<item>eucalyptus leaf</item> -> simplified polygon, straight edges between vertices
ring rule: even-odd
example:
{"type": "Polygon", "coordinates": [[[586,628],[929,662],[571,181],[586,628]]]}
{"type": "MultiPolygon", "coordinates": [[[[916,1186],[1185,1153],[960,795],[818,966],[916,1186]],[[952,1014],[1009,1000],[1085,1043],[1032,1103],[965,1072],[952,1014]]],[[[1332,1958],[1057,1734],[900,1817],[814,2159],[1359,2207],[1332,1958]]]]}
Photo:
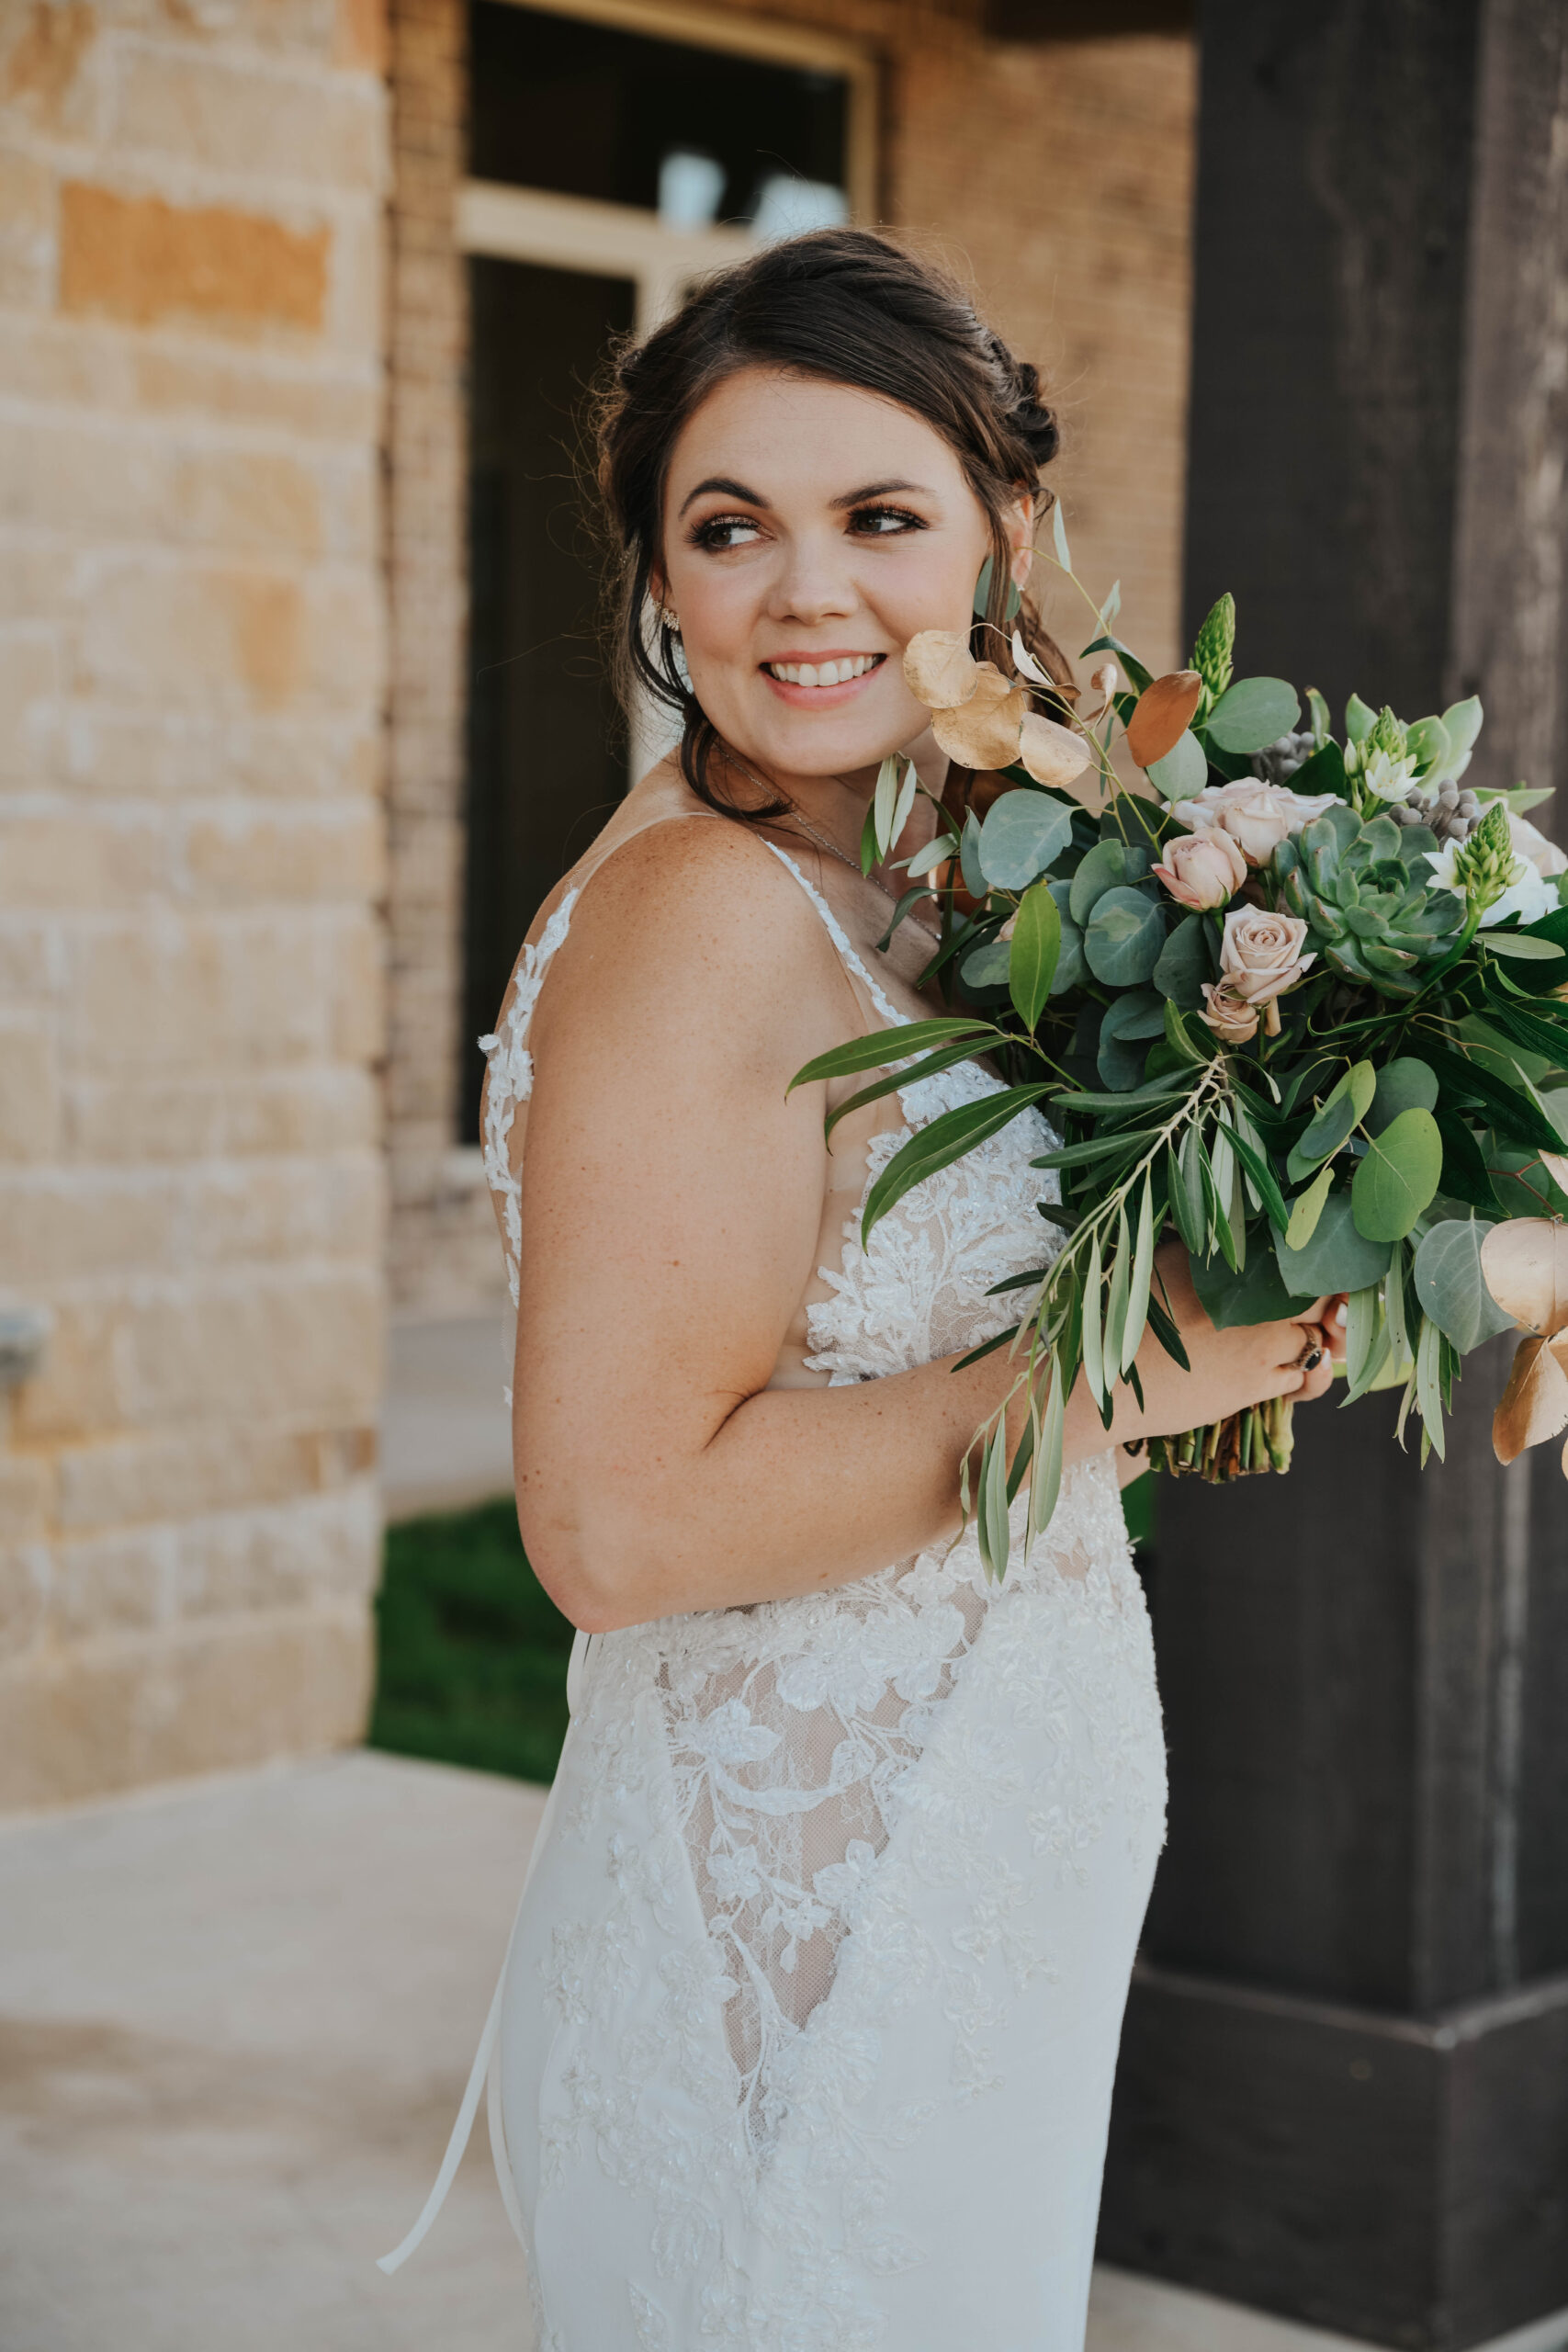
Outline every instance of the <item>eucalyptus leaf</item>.
{"type": "Polygon", "coordinates": [[[1321,1295],[1353,1292],[1381,1280],[1389,1266],[1389,1245],[1370,1239],[1358,1230],[1348,1193],[1332,1192],[1322,1210],[1311,1239],[1301,1250],[1292,1250],[1283,1235],[1274,1235],[1274,1249],[1281,1278],[1292,1296],[1310,1300],[1321,1295]]]}
{"type": "Polygon", "coordinates": [[[1055,553],[1064,571],[1071,572],[1072,566],[1061,501],[1059,495],[1054,499],[1052,513],[1052,530],[1055,553]]]}
{"type": "Polygon", "coordinates": [[[1514,1327],[1514,1317],[1494,1301],[1482,1271],[1481,1251],[1490,1226],[1479,1220],[1446,1220],[1432,1227],[1421,1241],[1415,1259],[1415,1286],[1424,1311],[1462,1355],[1485,1340],[1514,1327]]]}
{"type": "Polygon", "coordinates": [[[1113,887],[1124,885],[1130,880],[1126,845],[1115,837],[1100,841],[1086,854],[1068,887],[1068,912],[1075,922],[1084,926],[1099,898],[1113,887]]]}
{"type": "Polygon", "coordinates": [[[1366,1155],[1356,1170],[1350,1193],[1356,1225],[1364,1237],[1374,1242],[1393,1242],[1407,1234],[1437,1193],[1442,1168],[1442,1138],[1429,1110],[1415,1106],[1399,1114],[1380,1135],[1371,1139],[1366,1155]]]}
{"type": "Polygon", "coordinates": [[[1203,725],[1207,738],[1223,751],[1242,756],[1258,752],[1297,726],[1301,705],[1295,689],[1283,680],[1264,677],[1239,680],[1230,685],[1215,703],[1203,725]]]}
{"type": "Polygon", "coordinates": [[[1166,941],[1165,920],[1161,906],[1134,888],[1113,887],[1096,899],[1084,934],[1085,955],[1092,974],[1106,985],[1118,988],[1138,987],[1151,978],[1166,941]]]}
{"type": "Polygon", "coordinates": [[[1293,1251],[1302,1251],[1313,1237],[1333,1183],[1334,1171],[1331,1166],[1325,1166],[1309,1188],[1292,1202],[1285,1236],[1287,1244],[1293,1251]]]}
{"type": "Polygon", "coordinates": [[[1412,1057],[1403,1057],[1386,1063],[1377,1073],[1374,1096],[1364,1119],[1368,1136],[1378,1136],[1404,1111],[1414,1107],[1434,1112],[1440,1092],[1437,1077],[1427,1063],[1412,1057]]]}
{"type": "Polygon", "coordinates": [[[1011,956],[1010,942],[998,939],[984,943],[969,950],[961,960],[959,968],[965,986],[974,989],[1006,987],[1009,983],[1011,956]]]}
{"type": "Polygon", "coordinates": [[[1150,782],[1165,800],[1173,802],[1193,797],[1203,790],[1208,777],[1208,759],[1201,743],[1190,728],[1183,732],[1170,751],[1151,763],[1146,772],[1150,782]]]}
{"type": "Polygon", "coordinates": [[[1221,1253],[1191,1257],[1191,1273],[1194,1288],[1213,1327],[1220,1330],[1288,1318],[1316,1294],[1293,1295],[1287,1289],[1273,1254],[1264,1250],[1254,1250],[1243,1270],[1233,1272],[1221,1253]]]}
{"type": "Polygon", "coordinates": [[[1371,1063],[1359,1061],[1344,1073],[1309,1125],[1292,1152],[1291,1159],[1303,1164],[1299,1172],[1337,1151],[1371,1107],[1376,1092],[1376,1074],[1371,1063]]]}
{"type": "Polygon", "coordinates": [[[1043,792],[1018,788],[1002,793],[991,807],[981,828],[978,855],[987,883],[993,888],[1013,891],[1023,890],[1051,865],[1071,842],[1073,809],[1043,792]]]}
{"type": "MultiPolygon", "coordinates": [[[[976,616],[982,619],[988,618],[992,574],[992,559],[987,557],[982,566],[976,586],[973,607],[976,616]]],[[[1008,587],[1005,617],[1009,622],[1015,617],[1021,606],[1021,594],[1016,583],[1010,581],[1008,587]]]]}
{"type": "Polygon", "coordinates": [[[1164,1000],[1151,989],[1134,989],[1114,998],[1106,1011],[1100,1033],[1102,1042],[1108,1038],[1147,1040],[1164,1034],[1164,1000]]]}
{"type": "Polygon", "coordinates": [[[1178,922],[1167,939],[1153,971],[1153,982],[1161,994],[1184,1010],[1196,1011],[1201,1003],[1201,985],[1213,977],[1213,965],[1203,917],[1191,912],[1178,922]]]}

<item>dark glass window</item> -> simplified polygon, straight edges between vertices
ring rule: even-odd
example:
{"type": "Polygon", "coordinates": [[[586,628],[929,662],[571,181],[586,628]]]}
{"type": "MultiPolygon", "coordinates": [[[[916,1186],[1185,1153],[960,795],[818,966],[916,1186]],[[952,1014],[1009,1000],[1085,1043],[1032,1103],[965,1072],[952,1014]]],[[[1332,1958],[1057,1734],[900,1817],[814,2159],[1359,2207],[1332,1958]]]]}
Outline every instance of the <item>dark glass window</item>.
{"type": "Polygon", "coordinates": [[[835,187],[843,184],[847,90],[843,77],[694,47],[507,5],[507,0],[475,0],[470,12],[470,175],[476,177],[658,210],[660,166],[672,149],[706,154],[724,169],[724,187],[713,217],[722,221],[749,220],[764,181],[781,173],[835,187]]]}
{"type": "Polygon", "coordinates": [[[632,325],[636,292],[630,282],[482,257],[469,262],[471,300],[467,881],[462,1134],[476,1139],[482,1064],[473,1040],[492,1026],[525,933],[543,899],[608,819],[626,786],[626,743],[600,650],[598,561],[589,537],[576,477],[581,401],[611,335],[632,325]]]}

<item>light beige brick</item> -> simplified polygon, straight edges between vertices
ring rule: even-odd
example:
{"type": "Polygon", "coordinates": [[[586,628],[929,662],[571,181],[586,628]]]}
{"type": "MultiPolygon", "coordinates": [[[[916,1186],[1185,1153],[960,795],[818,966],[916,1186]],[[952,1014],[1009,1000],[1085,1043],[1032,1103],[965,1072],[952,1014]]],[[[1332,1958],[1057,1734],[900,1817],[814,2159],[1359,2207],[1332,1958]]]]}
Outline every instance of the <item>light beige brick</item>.
{"type": "Polygon", "coordinates": [[[63,1001],[78,1068],[85,1072],[207,1067],[234,1074],[288,1062],[327,1057],[333,1032],[344,1024],[339,1001],[350,986],[342,935],[374,932],[369,920],[328,910],[311,917],[280,910],[219,918],[151,911],[140,920],[98,926],[72,944],[63,1001]]]}
{"type": "Polygon", "coordinates": [[[211,813],[191,817],[183,834],[183,864],[189,888],[199,896],[240,902],[335,900],[361,906],[378,898],[384,887],[384,830],[378,807],[364,801],[281,810],[232,800],[211,813]]]}
{"type": "Polygon", "coordinates": [[[52,1025],[34,1014],[0,1012],[0,1162],[37,1162],[51,1158],[59,1148],[61,1123],[58,1058],[52,1025]]]}
{"type": "Polygon", "coordinates": [[[0,303],[17,308],[42,308],[51,293],[55,176],[43,162],[7,144],[0,146],[0,303]]]}
{"type": "Polygon", "coordinates": [[[163,1174],[132,1178],[51,1169],[46,1170],[0,1174],[0,1286],[56,1291],[60,1286],[106,1273],[119,1275],[169,1269],[175,1259],[180,1202],[176,1182],[163,1174]]]}
{"type": "Polygon", "coordinates": [[[381,93],[356,78],[295,74],[206,57],[161,44],[136,44],[125,53],[118,74],[108,137],[114,150],[144,150],[231,174],[366,191],[378,186],[381,164],[381,93]]]}
{"type": "Polygon", "coordinates": [[[46,624],[0,634],[0,786],[36,783],[46,765],[48,734],[60,685],[59,632],[46,624]]]}
{"type": "MultiPolygon", "coordinates": [[[[370,1426],[302,1432],[244,1422],[213,1428],[155,1430],[59,1451],[54,1507],[66,1532],[130,1526],[156,1520],[179,1521],[258,1505],[285,1504],[364,1478],[376,1462],[376,1431],[370,1426]]],[[[24,1456],[0,1457],[21,1464],[24,1456]]]]}
{"type": "Polygon", "coordinates": [[[0,1810],[44,1806],[191,1773],[243,1767],[271,1757],[314,1754],[353,1743],[362,1736],[368,1702],[372,1653],[367,1614],[361,1603],[308,1611],[280,1621],[242,1620],[103,1645],[35,1664],[25,1657],[0,1679],[0,1717],[8,1728],[0,1748],[0,1810]]]}
{"type": "MultiPolygon", "coordinates": [[[[56,1491],[56,1467],[48,1457],[0,1450],[0,1540],[12,1544],[42,1536],[56,1491]]],[[[6,1614],[4,1604],[0,1604],[0,1618],[6,1614]]]]}
{"type": "Polygon", "coordinates": [[[88,811],[57,800],[42,808],[0,804],[0,907],[53,907],[81,911],[118,905],[166,889],[169,883],[169,830],[166,820],[144,810],[88,811]]]}
{"type": "MultiPolygon", "coordinates": [[[[37,1643],[43,1630],[51,1571],[49,1553],[41,1544],[0,1544],[0,1663],[25,1656],[37,1643]]],[[[0,1690],[4,1690],[5,1675],[0,1671],[0,1690]]],[[[7,1742],[0,1737],[0,1755],[7,1742]]]]}
{"type": "Polygon", "coordinates": [[[362,1068],[332,1066],[296,1071],[253,1069],[226,1077],[221,1071],[193,1079],[142,1072],[129,1078],[76,1078],[64,1088],[62,1115],[66,1151],[73,1159],[119,1161],[183,1161],[195,1157],[329,1151],[378,1144],[381,1130],[379,1091],[372,1075],[362,1068]]]}
{"type": "Polygon", "coordinates": [[[13,1400],[13,1433],[17,1443],[40,1446],[113,1431],[125,1426],[125,1388],[130,1305],[123,1297],[55,1299],[52,1326],[39,1373],[17,1391],[13,1400]]]}
{"type": "Polygon", "coordinates": [[[116,1634],[154,1629],[175,1613],[177,1540],[174,1529],[164,1527],[61,1544],[53,1548],[46,1617],[47,1630],[56,1644],[78,1644],[116,1634]]]}
{"type": "Polygon", "coordinates": [[[91,96],[88,89],[97,60],[98,15],[86,0],[18,0],[0,22],[0,41],[4,41],[4,63],[0,70],[0,96],[18,115],[48,131],[81,134],[91,124],[91,96]]]}
{"type": "Polygon", "coordinates": [[[367,1600],[378,1579],[381,1522],[378,1492],[370,1480],[365,1478],[335,1493],[299,1501],[284,1510],[259,1510],[186,1523],[179,1537],[173,1598],[180,1615],[189,1618],[297,1608],[323,1600],[367,1600]]]}
{"type": "Polygon", "coordinates": [[[128,1419],[142,1427],[252,1418],[308,1428],[367,1422],[378,1410],[382,1364],[381,1285],[378,1267],[336,1267],[315,1273],[292,1270],[188,1279],[140,1300],[124,1328],[128,1419]]]}

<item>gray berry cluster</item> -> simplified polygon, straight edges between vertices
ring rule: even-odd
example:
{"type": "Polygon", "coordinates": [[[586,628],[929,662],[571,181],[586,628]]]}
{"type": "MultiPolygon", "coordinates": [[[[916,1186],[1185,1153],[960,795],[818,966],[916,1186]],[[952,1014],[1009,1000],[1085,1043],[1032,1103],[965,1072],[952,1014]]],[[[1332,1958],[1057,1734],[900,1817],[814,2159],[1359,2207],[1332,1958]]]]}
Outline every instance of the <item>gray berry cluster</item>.
{"type": "Polygon", "coordinates": [[[1254,771],[1269,785],[1284,786],[1313,754],[1316,747],[1315,738],[1310,730],[1286,733],[1253,757],[1254,771]]]}
{"type": "Polygon", "coordinates": [[[1463,842],[1483,814],[1474,793],[1450,779],[1432,787],[1412,789],[1403,803],[1392,805],[1386,812],[1404,826],[1425,825],[1433,832],[1440,845],[1450,841],[1463,842]]]}

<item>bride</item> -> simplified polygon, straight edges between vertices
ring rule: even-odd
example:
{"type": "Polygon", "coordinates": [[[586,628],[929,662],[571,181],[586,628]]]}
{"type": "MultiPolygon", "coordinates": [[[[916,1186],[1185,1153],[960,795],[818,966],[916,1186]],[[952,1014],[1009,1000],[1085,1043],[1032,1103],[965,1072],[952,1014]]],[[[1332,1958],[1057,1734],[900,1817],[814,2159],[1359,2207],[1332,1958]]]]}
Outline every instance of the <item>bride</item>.
{"type": "MultiPolygon", "coordinates": [[[[936,793],[946,772],[899,664],[916,631],[964,628],[987,558],[995,620],[1030,573],[1038,479],[1057,441],[1037,385],[951,284],[874,234],[842,229],[778,245],[702,284],[668,324],[623,356],[601,422],[600,481],[625,554],[624,645],[632,674],[681,717],[681,749],[646,777],[539,913],[488,1048],[485,1146],[518,1316],[513,1411],[518,1514],[530,1562],[576,1626],[571,1724],[497,1998],[491,2107],[503,2187],[528,2254],[538,2352],[1077,2351],[1082,2343],[1112,2072],[1131,1965],[1163,1831],[1164,1759],[1148,1628],[1118,1499],[1132,1443],[1328,1383],[1323,1316],[1216,1333],[1197,1304],[1179,1250],[1161,1258],[1191,1370],[1145,1342],[1140,1414],[1123,1389],[1108,1433],[1080,1385],[1067,1410],[1063,1496],[1046,1537],[992,1587],[958,1511],[960,1459],[1014,1375],[1004,1351],[958,1372],[953,1361],[1012,1318],[994,1286],[1050,1255],[1032,1160],[1052,1140],[1033,1112],[905,1195],[862,1248],[857,1216],[868,1182],[912,1129],[999,1084],[973,1062],[904,1087],[824,1133],[824,1114],[865,1080],[786,1091],[802,1064],[860,1032],[898,1030],[934,1009],[916,985],[935,943],[915,917],[886,935],[900,877],[862,876],[857,850],[879,762],[903,748],[936,793]]],[[[931,834],[928,803],[895,851],[931,834]]]]}

